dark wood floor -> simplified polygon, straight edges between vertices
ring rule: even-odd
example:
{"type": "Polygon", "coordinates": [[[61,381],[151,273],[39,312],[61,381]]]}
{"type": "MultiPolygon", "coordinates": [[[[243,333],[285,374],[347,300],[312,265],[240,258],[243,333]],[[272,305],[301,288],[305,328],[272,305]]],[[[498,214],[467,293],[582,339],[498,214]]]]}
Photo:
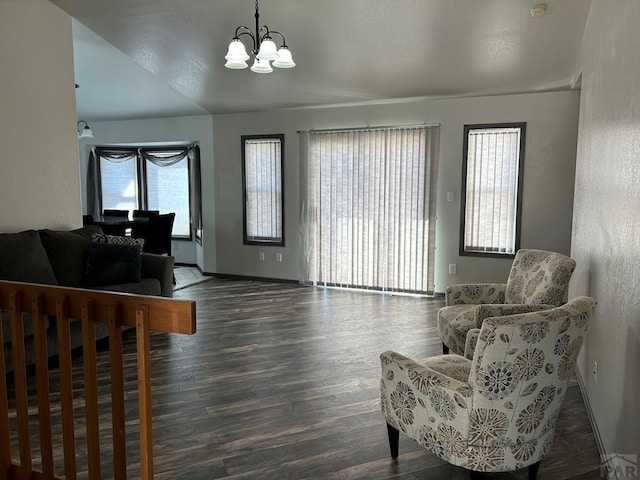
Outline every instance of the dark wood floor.
{"type": "MultiPolygon", "coordinates": [[[[152,339],[155,463],[156,479],[227,480],[375,479],[432,480],[468,478],[466,471],[447,465],[409,439],[401,437],[399,459],[390,460],[384,420],[379,410],[379,353],[390,348],[417,359],[441,353],[435,329],[436,313],[443,300],[317,289],[289,284],[213,279],[176,292],[176,297],[197,300],[197,333],[193,336],[154,334],[152,339]]],[[[559,421],[554,449],[542,462],[538,479],[600,479],[599,456],[578,387],[574,384],[568,391],[559,421]]],[[[526,470],[515,474],[494,474],[488,478],[509,480],[526,478],[526,470]]],[[[125,334],[127,350],[133,351],[133,338],[125,334]]],[[[132,369],[128,383],[135,393],[135,373],[132,369]]],[[[108,479],[108,454],[104,457],[106,475],[108,479]]],[[[129,400],[135,405],[134,392],[129,400]]]]}

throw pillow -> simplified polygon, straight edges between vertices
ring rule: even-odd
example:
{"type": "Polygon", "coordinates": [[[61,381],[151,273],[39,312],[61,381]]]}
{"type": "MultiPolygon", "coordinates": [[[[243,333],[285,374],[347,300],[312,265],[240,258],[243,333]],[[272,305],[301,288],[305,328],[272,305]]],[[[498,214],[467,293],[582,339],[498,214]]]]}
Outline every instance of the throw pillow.
{"type": "Polygon", "coordinates": [[[141,247],[138,245],[127,245],[113,244],[93,243],[89,246],[88,253],[87,268],[84,282],[86,286],[101,286],[131,283],[138,283],[141,279],[141,267],[142,263],[141,252],[141,247]]]}
{"type": "Polygon", "coordinates": [[[92,239],[94,243],[107,244],[130,245],[136,245],[142,248],[144,247],[145,239],[143,238],[137,238],[104,234],[102,233],[93,234],[92,239]]]}
{"type": "Polygon", "coordinates": [[[10,233],[0,234],[0,279],[4,280],[57,285],[57,281],[50,263],[37,231],[29,230],[18,233],[10,233]]]}
{"type": "Polygon", "coordinates": [[[86,266],[87,252],[93,236],[91,235],[102,232],[98,226],[91,225],[70,231],[56,231],[47,229],[39,230],[40,239],[45,249],[57,280],[60,285],[75,287],[81,285],[86,266]]]}

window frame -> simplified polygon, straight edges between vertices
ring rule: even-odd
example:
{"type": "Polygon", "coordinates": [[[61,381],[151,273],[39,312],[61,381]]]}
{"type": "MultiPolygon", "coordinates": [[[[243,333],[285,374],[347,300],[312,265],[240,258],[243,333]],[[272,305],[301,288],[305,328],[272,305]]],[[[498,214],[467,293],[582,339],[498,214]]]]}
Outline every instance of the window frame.
{"type": "MultiPolygon", "coordinates": [[[[191,145],[178,144],[174,145],[143,147],[124,147],[123,150],[130,148],[135,149],[136,152],[131,160],[134,164],[135,182],[137,191],[135,200],[137,209],[149,209],[148,200],[148,192],[147,161],[140,153],[141,150],[152,152],[162,152],[173,151],[171,149],[190,148],[191,145]]],[[[172,240],[181,241],[193,241],[192,197],[194,193],[192,191],[192,181],[191,163],[188,153],[183,160],[187,162],[187,177],[189,221],[189,234],[178,234],[172,233],[172,240]]],[[[118,146],[99,146],[95,148],[96,160],[99,166],[98,182],[103,183],[102,160],[101,150],[118,150],[118,146]]],[[[104,210],[104,192],[100,186],[101,204],[104,210]]]]}
{"type": "Polygon", "coordinates": [[[284,169],[285,141],[285,134],[260,134],[258,135],[241,135],[241,142],[242,174],[242,185],[243,233],[243,245],[250,245],[285,247],[285,173],[284,169]],[[250,239],[248,234],[247,223],[248,216],[247,213],[247,195],[246,142],[252,140],[267,140],[269,139],[278,140],[280,143],[280,156],[279,160],[280,168],[280,179],[281,201],[280,210],[281,226],[281,238],[273,237],[266,237],[263,239],[250,239]]]}
{"type": "Polygon", "coordinates": [[[459,256],[466,256],[492,258],[504,258],[513,259],[520,247],[521,235],[524,168],[525,149],[526,139],[526,122],[512,122],[507,123],[468,124],[464,126],[462,169],[462,175],[460,213],[459,256]],[[499,129],[502,128],[516,128],[520,129],[520,140],[518,148],[518,163],[514,234],[514,253],[506,253],[498,251],[478,251],[466,250],[465,246],[466,228],[466,210],[468,170],[469,133],[473,130],[484,130],[499,129]]]}

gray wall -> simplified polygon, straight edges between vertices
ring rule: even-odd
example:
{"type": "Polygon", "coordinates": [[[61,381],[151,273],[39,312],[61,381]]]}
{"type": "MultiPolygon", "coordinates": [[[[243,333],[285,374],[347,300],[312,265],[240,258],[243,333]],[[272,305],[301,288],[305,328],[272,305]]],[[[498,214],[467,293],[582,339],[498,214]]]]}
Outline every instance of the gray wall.
{"type": "Polygon", "coordinates": [[[213,131],[211,115],[117,121],[89,122],[95,138],[80,140],[80,166],[82,182],[82,201],[83,211],[87,212],[86,199],[86,174],[88,158],[91,146],[100,145],[159,143],[179,142],[186,143],[199,142],[201,151],[202,195],[203,193],[203,240],[204,248],[194,241],[177,240],[172,242],[172,252],[178,263],[197,264],[203,271],[216,272],[216,255],[214,199],[213,166],[213,131]]]}
{"type": "Polygon", "coordinates": [[[75,96],[72,47],[71,20],[68,15],[45,0],[0,1],[0,63],[2,70],[0,85],[0,144],[3,150],[0,159],[0,233],[32,228],[67,228],[81,225],[80,188],[76,132],[75,96]]]}
{"type": "Polygon", "coordinates": [[[570,287],[570,296],[585,294],[596,298],[598,304],[579,363],[579,367],[606,451],[611,453],[640,455],[640,431],[638,427],[640,408],[640,310],[637,297],[640,290],[639,260],[640,244],[640,172],[639,168],[640,146],[640,29],[640,2],[627,0],[593,0],[583,44],[583,71],[576,178],[576,190],[573,220],[572,253],[578,265],[570,287]],[[594,361],[598,363],[597,383],[591,371],[594,361]]]}
{"type": "Polygon", "coordinates": [[[570,248],[572,208],[579,99],[579,92],[555,92],[517,95],[388,103],[377,105],[285,110],[274,112],[246,114],[214,115],[214,135],[217,267],[220,273],[299,280],[299,145],[297,131],[313,129],[432,123],[441,123],[438,206],[436,272],[436,291],[442,292],[448,284],[475,281],[505,281],[512,261],[458,256],[463,124],[526,121],[527,125],[524,184],[522,247],[549,249],[569,254],[570,248]],[[285,248],[246,246],[242,245],[241,135],[285,133],[285,248]],[[457,263],[457,275],[448,275],[448,263],[457,263]],[[454,191],[454,202],[446,202],[446,191],[454,191]],[[280,264],[275,261],[275,253],[283,253],[284,261],[280,264]],[[266,261],[259,261],[259,251],[266,251],[266,261]]]}

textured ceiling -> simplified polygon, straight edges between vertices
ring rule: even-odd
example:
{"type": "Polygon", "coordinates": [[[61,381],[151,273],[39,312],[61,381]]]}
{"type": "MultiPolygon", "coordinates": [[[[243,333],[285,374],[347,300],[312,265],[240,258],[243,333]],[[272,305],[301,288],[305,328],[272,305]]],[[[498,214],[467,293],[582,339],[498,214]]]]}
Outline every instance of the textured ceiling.
{"type": "Polygon", "coordinates": [[[382,101],[401,98],[505,94],[574,88],[579,76],[579,51],[590,6],[590,0],[549,0],[547,15],[535,19],[528,13],[535,1],[509,0],[262,0],[260,6],[261,23],[284,34],[298,67],[262,75],[246,70],[230,70],[223,67],[227,47],[237,25],[253,26],[255,1],[247,0],[49,0],[75,18],[74,31],[78,115],[92,120],[269,110],[279,108],[382,101]]]}

